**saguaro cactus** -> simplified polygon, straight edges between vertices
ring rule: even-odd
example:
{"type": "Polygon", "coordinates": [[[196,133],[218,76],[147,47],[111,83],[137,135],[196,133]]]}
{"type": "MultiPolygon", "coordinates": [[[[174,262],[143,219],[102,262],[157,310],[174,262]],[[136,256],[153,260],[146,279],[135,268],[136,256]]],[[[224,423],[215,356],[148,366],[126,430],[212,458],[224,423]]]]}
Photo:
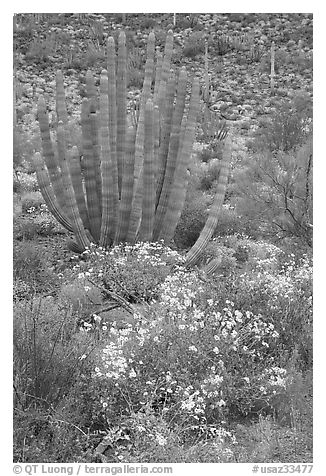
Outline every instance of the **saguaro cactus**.
{"type": "MultiPolygon", "coordinates": [[[[173,46],[173,33],[169,30],[163,55],[157,53],[156,70],[154,72],[155,37],[153,33],[149,34],[143,89],[141,98],[138,122],[128,120],[127,106],[125,33],[121,32],[118,41],[117,54],[114,39],[110,37],[107,43],[107,70],[103,70],[100,77],[99,98],[93,74],[89,70],[86,75],[86,98],[82,100],[81,112],[82,150],[68,148],[66,123],[67,117],[62,72],[56,74],[56,108],[58,119],[55,149],[50,133],[49,123],[44,100],[41,96],[38,102],[38,119],[41,131],[42,153],[35,156],[35,164],[40,190],[49,209],[60,223],[75,235],[76,242],[72,248],[81,252],[93,242],[105,247],[124,241],[133,243],[137,240],[148,241],[162,239],[169,242],[172,238],[184,204],[188,179],[188,167],[192,149],[199,106],[199,79],[194,77],[189,99],[186,94],[187,74],[183,67],[180,71],[176,88],[175,72],[170,71],[173,46]],[[83,155],[83,168],[79,161],[79,156],[83,155]]],[[[195,263],[216,224],[218,209],[223,201],[227,178],[227,160],[225,160],[221,173],[217,199],[199,241],[189,253],[188,263],[195,263]]]]}

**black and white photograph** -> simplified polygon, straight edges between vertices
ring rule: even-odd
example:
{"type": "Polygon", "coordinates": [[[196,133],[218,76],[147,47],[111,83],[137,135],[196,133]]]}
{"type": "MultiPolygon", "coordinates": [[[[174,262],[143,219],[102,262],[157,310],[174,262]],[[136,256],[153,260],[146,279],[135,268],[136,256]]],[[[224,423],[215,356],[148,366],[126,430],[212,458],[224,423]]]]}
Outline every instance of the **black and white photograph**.
{"type": "MultiPolygon", "coordinates": [[[[308,2],[306,13],[20,13],[12,14],[13,70],[13,159],[9,180],[13,179],[13,272],[12,377],[13,398],[12,459],[15,474],[88,474],[151,472],[177,475],[178,462],[194,464],[214,464],[213,474],[220,474],[234,463],[250,468],[240,474],[276,472],[313,473],[313,455],[313,18],[308,2]]],[[[229,5],[211,5],[212,10],[226,10],[229,5]]]]}

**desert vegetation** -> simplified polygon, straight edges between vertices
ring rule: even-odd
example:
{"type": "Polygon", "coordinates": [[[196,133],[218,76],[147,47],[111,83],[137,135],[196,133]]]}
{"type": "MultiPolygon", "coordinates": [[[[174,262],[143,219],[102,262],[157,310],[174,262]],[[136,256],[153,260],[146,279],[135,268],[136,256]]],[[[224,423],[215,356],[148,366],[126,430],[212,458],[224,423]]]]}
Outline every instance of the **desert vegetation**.
{"type": "Polygon", "coordinates": [[[312,302],[312,14],[17,14],[14,18],[14,155],[13,159],[14,239],[13,337],[14,462],[64,462],[141,463],[312,462],[312,379],[313,357],[312,302]]]}

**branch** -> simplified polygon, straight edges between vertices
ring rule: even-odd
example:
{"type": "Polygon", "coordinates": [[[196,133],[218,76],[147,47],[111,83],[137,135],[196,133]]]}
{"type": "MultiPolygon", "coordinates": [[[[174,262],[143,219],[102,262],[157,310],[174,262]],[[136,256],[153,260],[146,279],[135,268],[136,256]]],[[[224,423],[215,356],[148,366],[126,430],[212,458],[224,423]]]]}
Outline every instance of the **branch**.
{"type": "Polygon", "coordinates": [[[116,302],[123,308],[128,312],[133,315],[137,313],[138,314],[139,314],[138,310],[133,306],[125,299],[114,292],[107,289],[102,286],[99,285],[93,281],[91,279],[87,278],[89,282],[95,286],[112,299],[112,300],[116,302]]]}

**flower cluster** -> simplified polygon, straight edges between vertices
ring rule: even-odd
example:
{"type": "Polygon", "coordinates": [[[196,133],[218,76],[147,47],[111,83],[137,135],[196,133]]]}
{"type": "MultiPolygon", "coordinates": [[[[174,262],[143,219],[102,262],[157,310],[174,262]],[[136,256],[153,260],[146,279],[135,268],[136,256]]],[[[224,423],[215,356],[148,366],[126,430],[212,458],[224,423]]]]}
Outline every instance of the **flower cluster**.
{"type": "Polygon", "coordinates": [[[84,256],[87,260],[87,270],[81,270],[79,263],[75,267],[75,271],[77,272],[80,279],[86,278],[90,278],[99,284],[110,289],[118,293],[125,298],[132,302],[140,302],[145,301],[150,302],[157,299],[159,286],[169,274],[172,267],[179,266],[184,263],[184,258],[175,251],[159,242],[157,243],[136,243],[135,245],[121,244],[114,247],[109,251],[93,245],[84,252],[84,256]]]}
{"type": "Polygon", "coordinates": [[[136,329],[128,328],[119,330],[114,326],[108,333],[109,342],[102,351],[93,377],[103,379],[107,384],[108,397],[103,400],[105,410],[110,403],[111,394],[109,388],[119,389],[124,395],[128,395],[128,408],[143,408],[148,405],[164,414],[165,418],[178,424],[186,419],[190,425],[214,425],[222,421],[230,406],[245,405],[246,411],[254,406],[256,401],[262,398],[267,400],[285,386],[280,378],[274,378],[276,372],[267,373],[275,367],[274,350],[279,335],[272,322],[268,322],[260,315],[256,315],[250,311],[236,309],[235,304],[230,300],[220,301],[211,298],[205,299],[204,283],[200,284],[198,272],[177,268],[173,274],[169,274],[160,286],[154,312],[136,329]]]}

